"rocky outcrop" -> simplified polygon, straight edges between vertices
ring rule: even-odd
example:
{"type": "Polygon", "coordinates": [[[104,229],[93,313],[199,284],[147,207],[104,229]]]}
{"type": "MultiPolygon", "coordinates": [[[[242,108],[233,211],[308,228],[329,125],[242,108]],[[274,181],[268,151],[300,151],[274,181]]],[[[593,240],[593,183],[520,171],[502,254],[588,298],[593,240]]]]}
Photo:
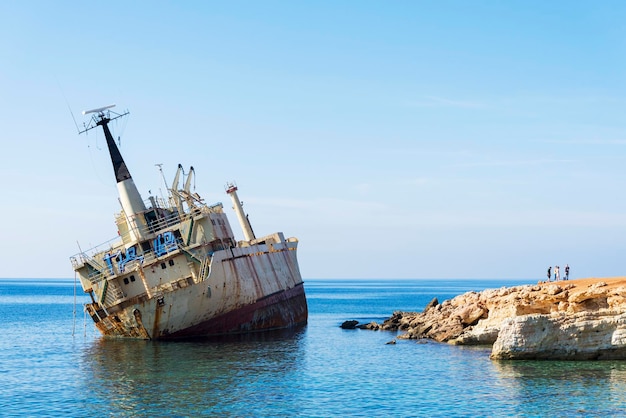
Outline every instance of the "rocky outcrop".
{"type": "Polygon", "coordinates": [[[491,357],[495,359],[552,359],[585,360],[626,359],[626,313],[606,310],[601,310],[594,312],[581,312],[573,314],[537,315],[530,315],[508,319],[503,322],[499,335],[493,346],[491,357]]]}
{"type": "Polygon", "coordinates": [[[435,298],[421,313],[409,312],[396,312],[382,324],[371,323],[361,328],[406,331],[397,338],[404,339],[428,338],[441,342],[463,345],[492,345],[492,359],[626,359],[626,278],[592,279],[484,290],[480,292],[468,292],[440,304],[435,298]]]}

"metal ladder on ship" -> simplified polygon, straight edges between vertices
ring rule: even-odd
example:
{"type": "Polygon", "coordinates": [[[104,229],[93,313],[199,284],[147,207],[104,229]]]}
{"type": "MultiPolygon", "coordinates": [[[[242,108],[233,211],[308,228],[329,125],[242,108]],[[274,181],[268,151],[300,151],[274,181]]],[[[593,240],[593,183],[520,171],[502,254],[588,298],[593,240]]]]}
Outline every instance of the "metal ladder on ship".
{"type": "Polygon", "coordinates": [[[199,274],[200,280],[200,281],[204,281],[210,274],[211,263],[212,253],[208,253],[204,258],[201,265],[199,274]]]}

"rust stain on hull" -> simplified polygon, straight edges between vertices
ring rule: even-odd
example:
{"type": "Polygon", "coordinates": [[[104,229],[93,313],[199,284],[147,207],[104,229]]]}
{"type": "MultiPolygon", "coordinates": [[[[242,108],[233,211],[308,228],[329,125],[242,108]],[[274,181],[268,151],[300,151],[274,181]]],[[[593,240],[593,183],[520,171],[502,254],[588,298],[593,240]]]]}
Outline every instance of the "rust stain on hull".
{"type": "Polygon", "coordinates": [[[303,285],[301,284],[296,287],[267,296],[251,304],[183,330],[164,336],[157,339],[176,339],[203,336],[211,336],[229,334],[234,334],[288,328],[306,324],[308,316],[308,308],[303,285]]]}
{"type": "Polygon", "coordinates": [[[133,315],[138,326],[139,334],[142,338],[147,339],[151,338],[150,337],[142,322],[142,318],[141,313],[138,309],[133,310],[133,315]]]}

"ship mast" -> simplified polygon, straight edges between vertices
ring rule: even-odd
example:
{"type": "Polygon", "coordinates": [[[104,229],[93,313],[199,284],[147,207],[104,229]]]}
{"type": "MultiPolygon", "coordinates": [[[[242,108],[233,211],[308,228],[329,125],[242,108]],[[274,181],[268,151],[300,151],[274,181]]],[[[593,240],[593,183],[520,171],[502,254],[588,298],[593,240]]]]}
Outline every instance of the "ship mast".
{"type": "Polygon", "coordinates": [[[139,240],[142,236],[142,224],[140,214],[146,211],[145,205],[132,178],[124,160],[117,146],[107,124],[111,121],[120,118],[129,114],[128,110],[121,114],[117,114],[108,110],[116,105],[107,106],[82,112],[82,115],[93,114],[90,124],[84,125],[84,130],[78,133],[82,133],[101,125],[103,129],[112,163],[121,205],[126,217],[129,231],[133,240],[139,240]],[[115,117],[110,117],[112,112],[115,117]]]}

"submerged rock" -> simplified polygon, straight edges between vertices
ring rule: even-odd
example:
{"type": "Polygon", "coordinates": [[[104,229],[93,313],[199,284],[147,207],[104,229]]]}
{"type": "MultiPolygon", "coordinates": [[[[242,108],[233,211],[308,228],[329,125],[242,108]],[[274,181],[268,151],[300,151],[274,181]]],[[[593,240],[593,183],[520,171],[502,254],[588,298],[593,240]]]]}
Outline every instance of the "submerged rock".
{"type": "Polygon", "coordinates": [[[366,329],[381,330],[400,330],[406,332],[397,337],[401,339],[427,339],[461,345],[492,345],[491,359],[566,359],[571,360],[598,359],[626,359],[626,278],[592,279],[484,290],[480,292],[468,292],[440,304],[434,298],[421,313],[397,311],[381,325],[376,324],[366,329]]]}

